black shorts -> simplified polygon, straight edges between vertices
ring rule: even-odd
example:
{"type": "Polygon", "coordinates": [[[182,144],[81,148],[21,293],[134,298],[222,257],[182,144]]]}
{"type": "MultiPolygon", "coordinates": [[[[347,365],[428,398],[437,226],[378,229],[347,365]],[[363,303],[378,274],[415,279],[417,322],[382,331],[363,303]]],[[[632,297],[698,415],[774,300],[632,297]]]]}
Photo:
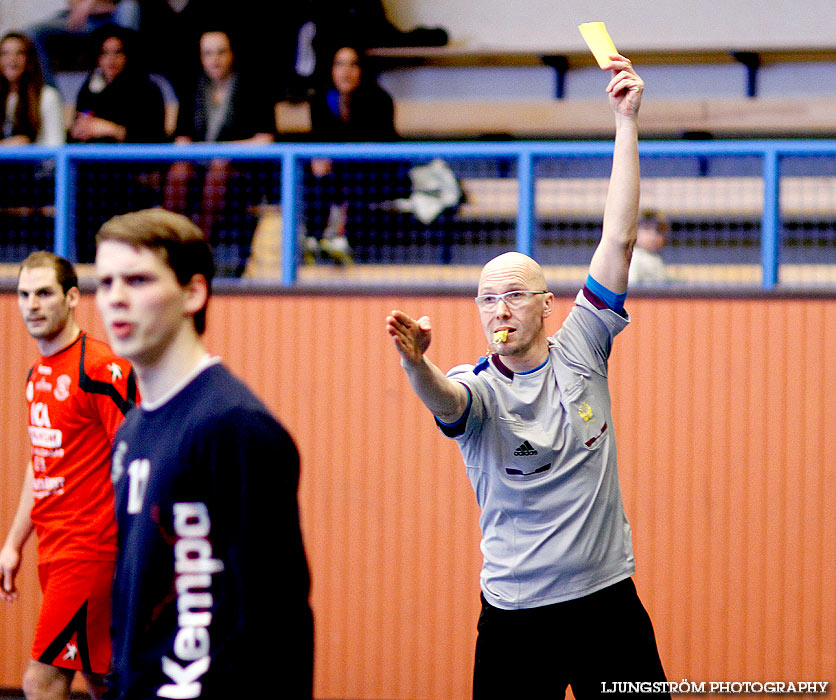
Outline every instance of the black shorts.
{"type": "MultiPolygon", "coordinates": [[[[626,579],[583,598],[530,609],[504,610],[491,606],[482,595],[482,609],[479,619],[475,659],[473,700],[534,700],[562,698],[570,685],[577,700],[600,697],[612,699],[620,696],[612,689],[627,686],[613,682],[653,683],[666,680],[658,651],[651,621],[638,596],[632,579],[626,579]]],[[[669,698],[666,692],[632,697],[636,700],[640,697],[669,698]]]]}

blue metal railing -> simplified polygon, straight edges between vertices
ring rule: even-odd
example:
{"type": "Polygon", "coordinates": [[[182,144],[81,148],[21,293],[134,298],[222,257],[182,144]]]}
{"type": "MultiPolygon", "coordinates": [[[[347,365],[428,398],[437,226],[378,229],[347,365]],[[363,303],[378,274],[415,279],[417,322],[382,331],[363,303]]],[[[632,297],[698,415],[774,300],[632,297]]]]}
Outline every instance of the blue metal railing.
{"type": "MultiPolygon", "coordinates": [[[[612,142],[463,142],[371,144],[276,144],[259,147],[206,144],[184,146],[164,145],[69,145],[58,148],[32,146],[18,149],[2,149],[0,160],[38,161],[55,159],[55,250],[59,253],[75,260],[75,185],[77,164],[90,161],[115,162],[203,160],[217,157],[233,160],[281,162],[281,200],[284,230],[296,232],[300,214],[300,163],[316,157],[385,160],[412,158],[501,158],[516,162],[519,202],[516,220],[516,248],[531,255],[534,246],[535,212],[535,166],[537,159],[552,157],[609,157],[612,152],[612,142]]],[[[754,140],[750,141],[674,142],[641,142],[640,149],[641,158],[688,157],[755,157],[762,159],[764,204],[761,221],[761,241],[762,287],[772,289],[779,283],[780,219],[780,183],[782,159],[791,156],[836,156],[836,140],[754,140]]],[[[296,281],[297,241],[295,234],[282,237],[282,285],[290,286],[296,281]]]]}

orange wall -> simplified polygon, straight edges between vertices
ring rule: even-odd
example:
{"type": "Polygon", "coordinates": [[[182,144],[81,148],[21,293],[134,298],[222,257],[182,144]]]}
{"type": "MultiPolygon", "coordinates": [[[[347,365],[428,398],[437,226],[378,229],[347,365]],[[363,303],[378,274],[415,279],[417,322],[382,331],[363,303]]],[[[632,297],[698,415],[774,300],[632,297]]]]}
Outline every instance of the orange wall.
{"type": "MultiPolygon", "coordinates": [[[[652,299],[631,300],[633,323],[618,339],[610,367],[625,505],[634,530],[638,588],[653,618],[664,663],[671,680],[836,680],[836,539],[833,534],[836,481],[836,300],[652,299]]],[[[443,368],[481,355],[485,344],[470,299],[417,297],[219,296],[213,300],[207,342],[262,397],[294,434],[304,459],[300,499],[313,579],[312,599],[317,621],[316,695],[321,698],[461,700],[468,698],[478,602],[479,543],[476,505],[454,443],[443,438],[410,390],[384,328],[384,317],[393,307],[432,317],[436,337],[429,356],[443,368]]],[[[0,444],[0,529],[5,532],[15,507],[26,451],[22,377],[36,350],[19,318],[13,294],[0,295],[0,420],[6,429],[0,444]]],[[[0,607],[0,686],[18,686],[38,605],[31,546],[22,576],[22,600],[0,607]]],[[[87,327],[100,330],[89,297],[84,298],[80,316],[87,327]]]]}

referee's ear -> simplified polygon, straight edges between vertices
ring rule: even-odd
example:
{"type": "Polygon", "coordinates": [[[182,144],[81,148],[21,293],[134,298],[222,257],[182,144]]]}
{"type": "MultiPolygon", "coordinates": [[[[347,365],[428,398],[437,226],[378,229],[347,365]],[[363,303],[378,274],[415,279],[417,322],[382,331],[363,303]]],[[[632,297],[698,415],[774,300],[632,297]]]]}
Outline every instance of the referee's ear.
{"type": "Polygon", "coordinates": [[[553,293],[549,292],[543,295],[543,310],[542,317],[544,318],[549,317],[552,313],[554,309],[554,304],[555,298],[553,293]]]}

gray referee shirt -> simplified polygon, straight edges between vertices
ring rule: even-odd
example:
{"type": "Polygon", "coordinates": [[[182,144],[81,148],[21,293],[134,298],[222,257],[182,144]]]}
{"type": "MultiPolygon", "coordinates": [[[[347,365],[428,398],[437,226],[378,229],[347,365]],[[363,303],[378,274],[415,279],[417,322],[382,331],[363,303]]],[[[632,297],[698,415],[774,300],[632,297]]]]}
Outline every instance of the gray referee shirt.
{"type": "Polygon", "coordinates": [[[617,471],[616,445],[607,380],[607,362],[615,335],[626,327],[630,319],[607,308],[584,287],[560,330],[549,341],[549,357],[544,365],[525,373],[512,373],[495,354],[476,365],[455,366],[446,376],[464,384],[471,398],[464,416],[454,425],[439,424],[445,434],[456,439],[481,510],[482,554],[481,588],[489,603],[503,609],[531,608],[586,596],[634,574],[631,530],[624,513],[617,471]]]}

